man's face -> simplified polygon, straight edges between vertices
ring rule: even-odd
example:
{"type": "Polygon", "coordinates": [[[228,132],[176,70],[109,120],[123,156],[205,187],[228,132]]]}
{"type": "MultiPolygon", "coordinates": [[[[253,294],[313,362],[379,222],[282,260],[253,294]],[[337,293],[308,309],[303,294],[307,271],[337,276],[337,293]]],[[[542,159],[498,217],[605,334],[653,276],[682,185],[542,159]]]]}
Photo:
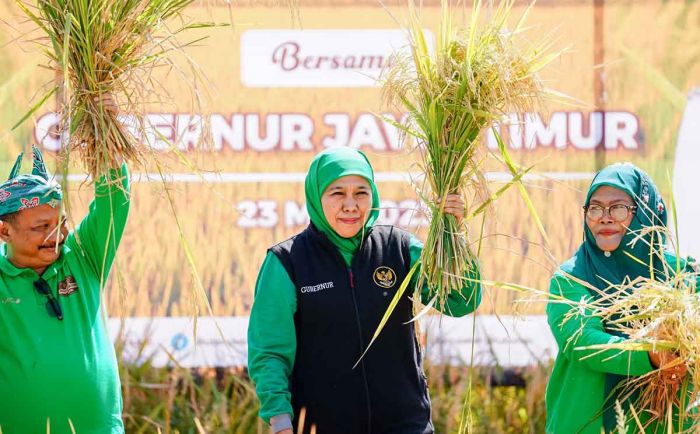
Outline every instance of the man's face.
{"type": "Polygon", "coordinates": [[[0,238],[8,244],[8,256],[12,263],[20,268],[31,268],[37,270],[44,269],[57,260],[68,232],[65,219],[61,213],[59,207],[54,208],[47,204],[19,211],[10,221],[0,222],[0,238]]]}

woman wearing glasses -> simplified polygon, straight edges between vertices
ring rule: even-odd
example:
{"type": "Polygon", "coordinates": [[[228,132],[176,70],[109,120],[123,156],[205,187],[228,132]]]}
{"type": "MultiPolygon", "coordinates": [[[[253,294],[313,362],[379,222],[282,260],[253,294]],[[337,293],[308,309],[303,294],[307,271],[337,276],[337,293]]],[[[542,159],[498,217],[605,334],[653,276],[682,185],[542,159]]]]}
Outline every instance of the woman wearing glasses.
{"type": "MultiPolygon", "coordinates": [[[[550,294],[574,301],[597,299],[627,278],[649,277],[650,235],[645,235],[635,243],[630,243],[644,227],[665,226],[667,219],[666,207],[656,187],[648,175],[632,164],[623,163],[608,166],[596,175],[588,191],[583,208],[585,217],[583,242],[574,255],[562,264],[551,280],[550,294]]],[[[625,336],[607,328],[598,318],[589,316],[577,306],[556,301],[553,297],[547,307],[548,322],[559,348],[546,393],[547,421],[547,433],[556,434],[586,433],[597,434],[615,429],[615,401],[621,398],[622,392],[618,385],[626,378],[645,375],[676,357],[669,353],[630,351],[603,352],[575,349],[586,346],[612,343],[624,340],[625,336]]],[[[664,377],[670,382],[680,382],[685,373],[685,365],[665,370],[664,377]]],[[[656,261],[676,262],[675,256],[666,251],[662,258],[656,257],[656,261]]],[[[683,266],[689,266],[687,261],[681,260],[683,266]]],[[[659,432],[666,432],[657,426],[659,432]]]]}

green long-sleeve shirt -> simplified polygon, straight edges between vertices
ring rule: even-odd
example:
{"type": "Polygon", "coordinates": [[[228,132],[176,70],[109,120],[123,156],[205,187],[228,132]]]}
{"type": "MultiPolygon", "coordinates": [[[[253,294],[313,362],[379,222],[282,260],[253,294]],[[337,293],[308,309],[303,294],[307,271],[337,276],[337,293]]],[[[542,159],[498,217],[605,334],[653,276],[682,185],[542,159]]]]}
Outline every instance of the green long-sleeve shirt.
{"type": "MultiPolygon", "coordinates": [[[[606,333],[600,318],[591,316],[591,312],[584,309],[564,323],[564,318],[571,310],[581,308],[552,300],[547,306],[546,311],[549,325],[557,343],[559,351],[547,386],[546,397],[546,410],[547,416],[546,433],[551,434],[600,434],[603,427],[603,407],[612,403],[606,402],[606,375],[613,374],[632,376],[641,376],[654,370],[645,351],[630,351],[610,350],[604,351],[575,349],[580,347],[621,342],[626,339],[606,333]]],[[[590,300],[591,294],[585,287],[560,273],[556,273],[550,282],[550,293],[577,302],[585,298],[590,300]]],[[[655,425],[647,428],[649,432],[664,432],[663,427],[659,428],[655,425]]],[[[636,424],[628,423],[630,432],[636,432],[636,424]]],[[[642,422],[649,420],[645,414],[639,414],[642,422]]],[[[685,267],[684,260],[681,267],[685,267]]]]}
{"type": "MultiPolygon", "coordinates": [[[[558,346],[559,350],[546,391],[547,433],[556,434],[600,434],[603,426],[602,411],[605,399],[605,386],[606,374],[641,376],[653,370],[646,352],[610,350],[600,353],[596,350],[576,351],[576,347],[622,342],[624,338],[611,335],[605,331],[600,318],[590,316],[590,312],[578,315],[563,323],[565,317],[572,307],[565,303],[550,302],[546,309],[549,324],[558,346]]],[[[582,285],[557,273],[550,283],[550,292],[573,301],[579,301],[585,297],[590,299],[590,292],[582,285]]]]}
{"type": "Polygon", "coordinates": [[[107,183],[105,177],[95,183],[95,196],[88,213],[73,233],[69,233],[58,260],[49,266],[42,275],[59,303],[64,316],[62,322],[48,314],[46,307],[46,298],[38,294],[32,284],[39,277],[33,269],[14,267],[3,253],[0,257],[0,430],[3,434],[42,434],[47,432],[47,419],[51,434],[72,434],[71,422],[76,434],[119,434],[125,432],[121,417],[122,403],[116,357],[100,304],[101,291],[111,266],[126,223],[129,206],[128,171],[124,165],[121,171],[111,171],[108,176],[119,183],[107,183]]]}
{"type": "MultiPolygon", "coordinates": [[[[268,424],[271,417],[284,414],[293,415],[289,385],[296,354],[296,337],[294,319],[296,308],[296,288],[283,266],[273,253],[268,253],[259,272],[255,292],[255,300],[252,308],[248,332],[248,365],[250,376],[254,380],[258,397],[261,405],[260,415],[268,424]]],[[[481,289],[477,272],[472,281],[467,281],[460,293],[451,293],[445,305],[444,313],[457,317],[471,313],[481,302],[481,289]]],[[[419,259],[423,248],[422,241],[411,235],[409,246],[411,266],[419,259]]],[[[424,287],[421,292],[423,304],[430,302],[428,288],[424,287]]]]}

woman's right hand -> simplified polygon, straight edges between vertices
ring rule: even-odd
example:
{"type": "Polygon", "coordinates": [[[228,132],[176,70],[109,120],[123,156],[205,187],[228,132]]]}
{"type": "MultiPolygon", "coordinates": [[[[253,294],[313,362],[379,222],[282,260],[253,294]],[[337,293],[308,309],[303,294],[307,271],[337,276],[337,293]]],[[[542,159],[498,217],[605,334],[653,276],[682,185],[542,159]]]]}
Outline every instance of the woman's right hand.
{"type": "Polygon", "coordinates": [[[671,383],[680,383],[687,371],[687,366],[678,360],[678,356],[672,352],[666,351],[662,351],[658,352],[654,351],[649,351],[649,360],[654,367],[661,370],[661,373],[665,381],[671,383]]]}
{"type": "Polygon", "coordinates": [[[291,429],[286,429],[284,430],[280,431],[276,434],[293,434],[293,430],[291,429]]]}

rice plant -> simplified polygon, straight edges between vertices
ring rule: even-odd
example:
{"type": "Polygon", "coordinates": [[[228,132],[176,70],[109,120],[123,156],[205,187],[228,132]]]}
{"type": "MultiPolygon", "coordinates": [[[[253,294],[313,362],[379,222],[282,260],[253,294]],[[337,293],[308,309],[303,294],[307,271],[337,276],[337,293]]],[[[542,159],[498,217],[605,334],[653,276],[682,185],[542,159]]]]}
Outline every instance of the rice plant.
{"type": "Polygon", "coordinates": [[[477,257],[465,235],[466,231],[452,215],[446,215],[442,208],[448,194],[462,193],[467,200],[467,221],[483,211],[508,187],[518,182],[524,172],[512,164],[502,140],[498,157],[514,176],[513,182],[493,194],[488,191],[483,174],[483,164],[487,153],[481,142],[483,133],[504,116],[513,111],[520,113],[529,112],[536,108],[546,91],[537,73],[557,55],[548,52],[550,41],[531,42],[524,38],[524,22],[528,9],[512,29],[508,23],[514,1],[501,1],[490,18],[481,23],[484,12],[480,1],[475,1],[468,28],[460,29],[453,26],[448,0],[442,1],[442,15],[436,49],[433,54],[425,37],[422,23],[415,6],[409,1],[409,19],[410,55],[397,57],[391,68],[386,71],[383,91],[389,104],[397,105],[409,115],[409,127],[401,127],[404,133],[413,138],[419,169],[426,176],[418,189],[418,194],[428,207],[431,218],[421,261],[420,283],[426,280],[439,306],[443,306],[449,292],[464,287],[464,278],[477,263],[477,257]]]}
{"type": "Polygon", "coordinates": [[[58,94],[65,138],[64,155],[66,160],[70,150],[77,150],[90,175],[96,178],[110,168],[118,168],[122,161],[143,162],[143,148],[139,137],[129,132],[124,124],[117,119],[117,115],[106,110],[99,97],[107,93],[120,97],[123,110],[136,118],[142,131],[144,126],[138,115],[142,111],[138,105],[153,99],[157,86],[151,78],[155,69],[173,64],[169,57],[183,47],[175,37],[180,33],[203,24],[184,24],[183,11],[194,0],[40,0],[34,5],[22,0],[16,0],[17,5],[44,33],[42,48],[49,61],[49,68],[56,70],[57,81],[48,93],[22,118],[21,123],[39,108],[54,93],[58,94]],[[182,24],[169,28],[179,20],[182,24]]]}

